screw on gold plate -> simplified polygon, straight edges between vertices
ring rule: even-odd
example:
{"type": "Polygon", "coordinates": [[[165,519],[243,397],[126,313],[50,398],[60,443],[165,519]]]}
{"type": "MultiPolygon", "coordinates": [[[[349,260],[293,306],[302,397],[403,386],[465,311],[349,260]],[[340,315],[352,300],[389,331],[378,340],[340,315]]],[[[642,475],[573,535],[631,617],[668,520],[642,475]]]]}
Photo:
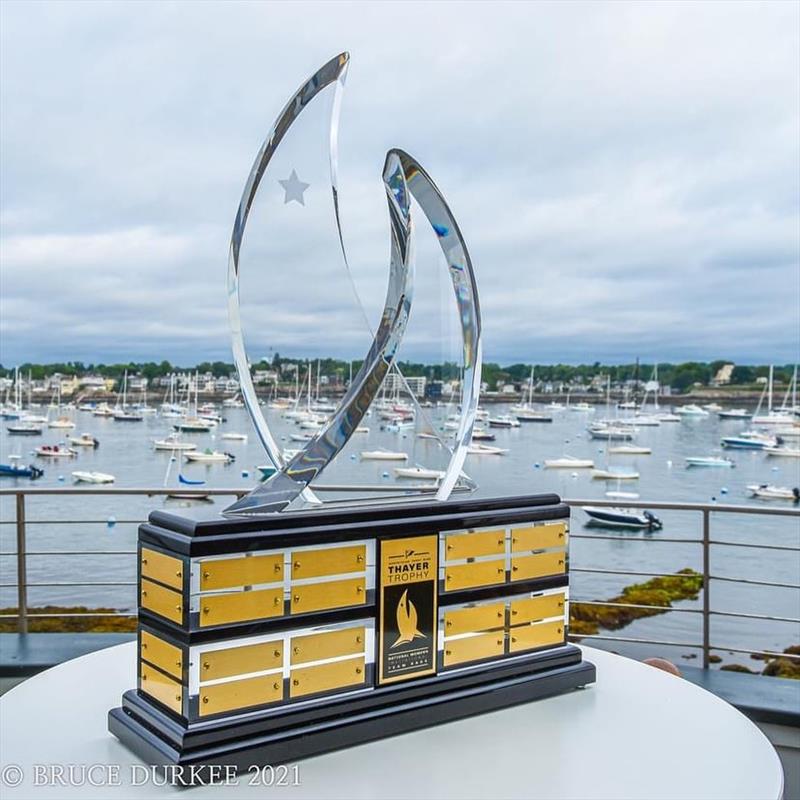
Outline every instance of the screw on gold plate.
{"type": "Polygon", "coordinates": [[[141,595],[142,593],[142,597],[147,597],[147,592],[146,590],[142,590],[141,595]]]}
{"type": "Polygon", "coordinates": [[[364,591],[363,587],[359,585],[356,588],[357,593],[360,593],[364,591]]]}
{"type": "Polygon", "coordinates": [[[299,602],[301,598],[300,597],[299,595],[294,595],[293,598],[294,602],[297,603],[299,602]]]}
{"type": "Polygon", "coordinates": [[[179,661],[176,661],[176,666],[180,668],[182,667],[182,663],[181,660],[177,660],[179,661]]]}
{"type": "Polygon", "coordinates": [[[293,679],[292,683],[293,683],[294,686],[299,686],[300,682],[298,679],[293,679]]]}
{"type": "Polygon", "coordinates": [[[202,701],[205,705],[206,704],[210,701],[209,700],[207,696],[203,696],[202,701]]]}
{"type": "Polygon", "coordinates": [[[142,642],[141,647],[141,649],[146,650],[147,648],[147,644],[146,642],[142,642]]]}
{"type": "Polygon", "coordinates": [[[179,694],[177,695],[175,695],[175,699],[177,702],[181,702],[181,695],[179,694]]]}
{"type": "Polygon", "coordinates": [[[364,561],[364,557],[360,554],[359,553],[356,557],[356,559],[357,563],[361,563],[364,561]]]}
{"type": "Polygon", "coordinates": [[[450,620],[446,620],[446,623],[445,623],[447,627],[451,627],[452,625],[452,621],[450,620]]]}
{"type": "Polygon", "coordinates": [[[446,650],[445,653],[445,655],[451,655],[451,651],[450,650],[446,650]]]}
{"type": "Polygon", "coordinates": [[[297,561],[296,560],[293,564],[293,567],[296,569],[300,569],[301,565],[301,562],[297,561]]]}
{"type": "Polygon", "coordinates": [[[293,649],[293,653],[295,654],[299,654],[300,652],[300,648],[296,646],[293,649]]]}
{"type": "Polygon", "coordinates": [[[182,606],[180,605],[176,605],[176,611],[180,613],[182,610],[182,606]]]}
{"type": "Polygon", "coordinates": [[[274,682],[273,684],[273,688],[274,690],[278,690],[280,689],[280,685],[278,682],[274,682]]]}
{"type": "Polygon", "coordinates": [[[176,573],[176,577],[180,578],[182,577],[182,573],[181,570],[177,570],[176,573]]]}
{"type": "Polygon", "coordinates": [[[142,558],[142,562],[140,562],[144,565],[147,565],[148,562],[146,558],[142,558]]]}
{"type": "Polygon", "coordinates": [[[359,635],[357,635],[356,638],[356,643],[362,643],[362,637],[359,635]]]}
{"type": "Polygon", "coordinates": [[[282,571],[283,567],[283,563],[276,563],[274,566],[274,572],[278,573],[282,571]]]}
{"type": "Polygon", "coordinates": [[[281,656],[281,651],[278,649],[277,649],[273,651],[273,654],[276,659],[277,658],[281,656]]]}
{"type": "Polygon", "coordinates": [[[210,668],[210,664],[206,661],[204,661],[203,664],[203,669],[207,670],[210,668]]]}
{"type": "Polygon", "coordinates": [[[281,601],[279,597],[275,597],[273,601],[273,605],[279,605],[281,601]]]}
{"type": "Polygon", "coordinates": [[[355,670],[356,674],[361,674],[362,672],[362,668],[357,666],[355,670]]]}
{"type": "Polygon", "coordinates": [[[210,577],[210,573],[208,571],[204,571],[203,573],[203,577],[204,579],[208,579],[210,577]]]}
{"type": "Polygon", "coordinates": [[[497,613],[497,617],[500,618],[501,618],[504,616],[504,612],[502,611],[498,611],[497,613]]]}
{"type": "Polygon", "coordinates": [[[518,567],[517,566],[513,566],[511,570],[515,572],[518,571],[518,567]]]}
{"type": "Polygon", "coordinates": [[[203,612],[204,614],[208,614],[210,612],[210,608],[208,607],[203,607],[203,612]]]}

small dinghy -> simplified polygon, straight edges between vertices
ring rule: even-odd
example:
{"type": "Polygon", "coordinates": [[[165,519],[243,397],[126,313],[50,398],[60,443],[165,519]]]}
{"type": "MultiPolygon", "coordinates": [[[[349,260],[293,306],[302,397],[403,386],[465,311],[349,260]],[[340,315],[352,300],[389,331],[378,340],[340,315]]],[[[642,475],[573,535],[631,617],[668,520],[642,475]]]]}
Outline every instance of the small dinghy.
{"type": "Polygon", "coordinates": [[[44,474],[43,470],[32,465],[23,466],[0,464],[0,477],[28,478],[34,480],[40,477],[44,474]]]}
{"type": "Polygon", "coordinates": [[[590,469],[594,468],[594,461],[589,459],[581,459],[569,456],[565,456],[558,459],[545,460],[543,465],[547,468],[564,469],[590,469]]]}
{"type": "Polygon", "coordinates": [[[688,467],[721,467],[730,468],[735,466],[735,463],[730,459],[720,457],[710,456],[698,457],[687,457],[685,460],[688,467]]]}
{"type": "Polygon", "coordinates": [[[184,456],[188,461],[204,463],[229,463],[236,460],[234,455],[226,452],[214,451],[207,449],[203,451],[193,451],[185,452],[184,456]]]}
{"type": "Polygon", "coordinates": [[[439,480],[445,477],[445,471],[435,470],[416,466],[414,467],[395,468],[394,473],[398,478],[421,479],[439,480]]]}
{"type": "Polygon", "coordinates": [[[796,503],[800,502],[800,489],[796,488],[780,487],[767,484],[762,484],[758,485],[750,485],[746,487],[752,496],[764,499],[788,500],[796,503]]]}
{"type": "Polygon", "coordinates": [[[583,510],[590,518],[590,524],[598,525],[604,527],[656,530],[662,529],[662,521],[649,511],[617,507],[604,507],[584,506],[583,510]]]}
{"type": "Polygon", "coordinates": [[[552,423],[553,420],[551,415],[529,409],[523,409],[516,412],[516,419],[521,423],[552,423]]]}
{"type": "Polygon", "coordinates": [[[377,450],[375,451],[363,451],[359,454],[362,460],[387,460],[406,461],[408,457],[407,453],[384,450],[377,450]]]}
{"type": "Polygon", "coordinates": [[[609,480],[638,480],[640,476],[638,472],[634,471],[615,471],[607,469],[594,469],[591,474],[592,479],[609,480]]]}
{"type": "Polygon", "coordinates": [[[92,435],[88,433],[84,433],[79,436],[68,436],[67,441],[71,444],[76,446],[97,448],[99,445],[99,441],[92,435]]]}
{"type": "Polygon", "coordinates": [[[72,476],[75,481],[96,484],[114,483],[115,479],[115,476],[110,474],[93,471],[72,471],[72,476]]]}
{"type": "Polygon", "coordinates": [[[489,445],[482,444],[479,442],[472,442],[467,448],[467,454],[472,455],[504,455],[509,452],[508,449],[501,448],[489,445]]]}
{"type": "Polygon", "coordinates": [[[648,455],[652,453],[652,449],[648,447],[636,445],[621,445],[612,447],[608,449],[608,454],[627,455],[648,455]]]}
{"type": "Polygon", "coordinates": [[[35,451],[38,456],[45,457],[74,457],[78,455],[76,450],[59,445],[43,445],[36,448],[35,451]]]}
{"type": "Polygon", "coordinates": [[[639,493],[635,492],[629,492],[616,490],[606,491],[604,495],[610,499],[629,500],[636,500],[640,497],[639,493]]]}
{"type": "Polygon", "coordinates": [[[719,419],[750,419],[752,416],[752,412],[750,412],[746,409],[742,408],[733,408],[735,409],[721,410],[717,412],[719,419]]]}
{"type": "Polygon", "coordinates": [[[496,441],[496,435],[488,431],[480,429],[474,429],[472,435],[472,441],[496,441]]]}
{"type": "Polygon", "coordinates": [[[246,442],[248,438],[247,434],[231,432],[221,434],[221,439],[225,440],[238,441],[242,441],[246,442]]]}

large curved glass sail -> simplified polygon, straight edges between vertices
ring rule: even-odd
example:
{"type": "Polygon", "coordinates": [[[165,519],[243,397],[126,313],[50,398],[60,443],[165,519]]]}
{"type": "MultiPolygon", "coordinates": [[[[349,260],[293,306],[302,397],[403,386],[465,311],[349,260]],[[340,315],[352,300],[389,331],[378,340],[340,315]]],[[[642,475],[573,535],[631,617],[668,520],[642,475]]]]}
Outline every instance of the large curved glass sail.
{"type": "MultiPolygon", "coordinates": [[[[397,376],[396,384],[404,385],[417,413],[450,458],[436,488],[436,498],[445,500],[456,485],[475,488],[462,471],[476,411],[480,378],[480,314],[471,262],[455,220],[434,183],[414,159],[402,150],[390,150],[384,165],[383,181],[389,208],[391,243],[389,279],[383,311],[374,329],[359,294],[347,257],[339,210],[338,165],[338,121],[349,58],[345,52],[327,63],[303,84],[284,109],[256,157],[241,200],[232,235],[228,274],[228,304],[234,356],[245,403],[267,454],[279,470],[273,477],[227,509],[226,514],[260,514],[282,510],[298,497],[310,503],[320,503],[310,485],[343,449],[391,373],[397,376]],[[326,109],[310,102],[322,94],[332,94],[327,132],[330,197],[339,249],[369,343],[367,354],[334,413],[308,441],[292,451],[282,450],[259,405],[245,348],[240,300],[242,249],[248,219],[253,214],[259,233],[271,223],[279,231],[266,231],[272,248],[266,261],[280,263],[280,247],[276,253],[274,240],[288,234],[298,218],[284,218],[285,206],[306,208],[306,197],[318,198],[319,187],[311,183],[307,140],[303,157],[291,158],[292,138],[313,126],[315,115],[325,114],[326,109]],[[445,257],[455,293],[463,343],[463,379],[461,383],[461,415],[452,452],[419,403],[394,360],[409,317],[414,270],[411,214],[412,196],[427,217],[445,257]],[[265,182],[274,195],[273,182],[280,184],[282,203],[270,195],[272,205],[259,212],[256,195],[269,170],[272,177],[265,182]],[[302,112],[305,123],[289,132],[302,112]],[[293,164],[303,163],[302,174],[293,164]]],[[[317,264],[312,255],[313,237],[310,226],[292,229],[302,240],[312,268],[317,264]]],[[[305,374],[310,398],[312,377],[310,366],[305,374]]]]}

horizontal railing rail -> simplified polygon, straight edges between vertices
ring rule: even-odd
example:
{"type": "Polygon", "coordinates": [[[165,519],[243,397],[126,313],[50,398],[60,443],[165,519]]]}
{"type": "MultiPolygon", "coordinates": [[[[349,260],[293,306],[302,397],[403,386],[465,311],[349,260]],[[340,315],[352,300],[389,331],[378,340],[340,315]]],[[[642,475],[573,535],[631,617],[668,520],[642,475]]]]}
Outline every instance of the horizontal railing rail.
{"type": "MultiPolygon", "coordinates": [[[[700,536],[657,536],[625,539],[626,543],[688,544],[701,547],[702,580],[702,602],[699,609],[570,597],[571,602],[591,606],[700,615],[702,622],[701,641],[680,641],[615,635],[603,633],[570,635],[572,639],[666,646],[702,650],[703,667],[709,667],[711,651],[718,650],[764,657],[779,657],[800,661],[800,655],[732,646],[711,641],[711,617],[718,617],[800,624],[800,619],[781,615],[711,609],[710,583],[716,581],[747,585],[800,590],[800,584],[714,574],[711,567],[711,548],[730,547],[800,554],[800,546],[731,541],[711,537],[711,515],[751,515],[800,519],[800,509],[711,503],[625,500],[625,508],[687,512],[701,515],[700,536]]],[[[14,496],[14,519],[0,519],[0,525],[14,525],[16,529],[16,551],[0,550],[0,557],[17,557],[17,582],[0,584],[1,589],[17,588],[17,614],[1,614],[0,618],[16,618],[18,631],[27,632],[29,620],[38,618],[135,617],[135,612],[118,611],[30,613],[27,595],[28,588],[45,588],[128,587],[137,585],[135,581],[68,581],[34,582],[28,580],[27,558],[82,556],[135,556],[136,550],[53,550],[27,551],[27,531],[29,526],[44,525],[108,524],[109,519],[27,519],[26,498],[39,496],[146,497],[163,497],[178,493],[183,497],[220,496],[243,497],[249,489],[191,489],[98,487],[94,488],[58,487],[54,488],[33,487],[29,488],[0,488],[0,496],[14,496]]],[[[570,565],[572,573],[653,578],[681,577],[675,573],[611,569],[570,565]]],[[[564,499],[569,506],[619,507],[619,502],[595,499],[564,499]]],[[[620,541],[619,537],[606,534],[569,533],[573,540],[620,541]]],[[[376,487],[348,487],[331,485],[324,488],[333,492],[376,487]]],[[[145,519],[114,519],[114,524],[141,524],[145,519]]]]}

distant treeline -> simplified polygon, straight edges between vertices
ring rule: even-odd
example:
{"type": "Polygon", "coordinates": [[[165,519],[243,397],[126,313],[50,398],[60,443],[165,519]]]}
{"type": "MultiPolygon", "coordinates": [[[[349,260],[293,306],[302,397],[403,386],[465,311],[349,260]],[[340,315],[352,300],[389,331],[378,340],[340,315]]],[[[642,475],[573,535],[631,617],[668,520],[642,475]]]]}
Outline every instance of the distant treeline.
{"type": "MultiPolygon", "coordinates": [[[[33,380],[41,380],[58,373],[65,376],[99,375],[104,377],[118,379],[127,371],[131,375],[142,375],[150,380],[180,372],[212,373],[214,377],[225,377],[235,374],[234,364],[222,361],[204,362],[193,365],[177,365],[165,360],[158,362],[135,362],[114,364],[74,362],[42,364],[19,364],[20,373],[26,377],[30,373],[33,380]]],[[[595,362],[581,365],[559,364],[534,365],[536,383],[543,382],[587,385],[594,378],[609,376],[613,385],[637,379],[645,383],[655,371],[652,363],[608,365],[595,362]]],[[[731,362],[723,360],[708,362],[658,363],[658,382],[683,392],[694,384],[709,385],[722,366],[731,362]]],[[[503,366],[493,362],[483,362],[483,380],[493,389],[500,383],[526,383],[529,377],[532,365],[521,363],[503,366]]],[[[425,376],[430,380],[451,380],[460,377],[460,366],[453,362],[430,364],[400,361],[399,365],[407,377],[425,376]]],[[[270,362],[265,360],[251,365],[254,370],[277,370],[281,380],[294,380],[294,371],[299,368],[302,379],[308,360],[285,358],[276,353],[270,362]]],[[[320,374],[344,381],[361,366],[361,360],[347,361],[322,357],[319,361],[320,374]]],[[[751,385],[768,374],[769,365],[735,365],[730,378],[730,385],[751,385]]],[[[775,380],[786,385],[791,379],[793,365],[775,366],[775,380]]],[[[0,377],[12,377],[15,369],[0,365],[0,377]]],[[[317,358],[310,361],[316,373],[317,358]]]]}

